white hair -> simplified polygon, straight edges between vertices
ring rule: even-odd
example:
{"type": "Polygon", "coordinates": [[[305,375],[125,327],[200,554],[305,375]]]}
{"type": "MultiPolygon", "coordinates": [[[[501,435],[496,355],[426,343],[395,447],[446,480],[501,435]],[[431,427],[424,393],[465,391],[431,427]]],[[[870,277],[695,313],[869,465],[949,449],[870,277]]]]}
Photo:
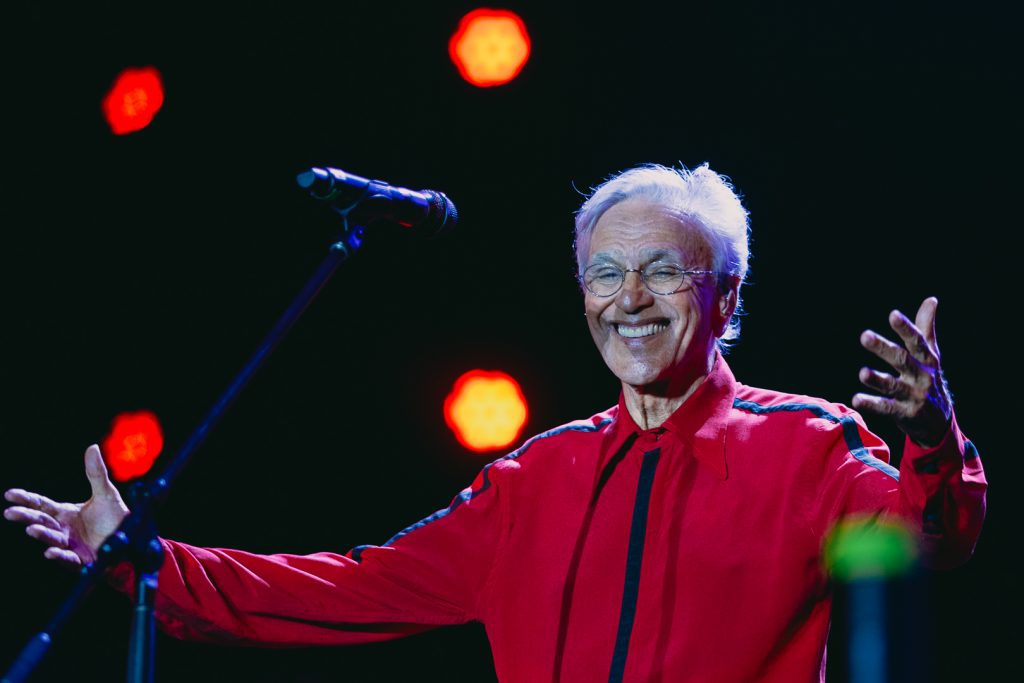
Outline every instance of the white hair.
{"type": "Polygon", "coordinates": [[[720,286],[725,286],[731,278],[737,278],[737,307],[727,329],[717,343],[722,351],[739,336],[739,314],[741,310],[740,288],[747,276],[749,255],[749,230],[748,213],[728,178],[713,171],[706,162],[690,171],[683,165],[678,169],[656,164],[646,164],[629,169],[611,177],[595,189],[575,214],[575,248],[579,275],[583,272],[591,234],[599,219],[613,206],[626,199],[641,198],[669,209],[703,232],[713,252],[713,268],[719,275],[720,286]]]}

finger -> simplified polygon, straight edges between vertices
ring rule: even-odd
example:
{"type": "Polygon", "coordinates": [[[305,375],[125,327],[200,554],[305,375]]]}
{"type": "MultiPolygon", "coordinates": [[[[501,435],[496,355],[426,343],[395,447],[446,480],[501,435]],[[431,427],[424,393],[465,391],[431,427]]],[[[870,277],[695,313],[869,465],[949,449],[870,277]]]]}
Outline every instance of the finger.
{"type": "Polygon", "coordinates": [[[5,499],[11,502],[45,512],[52,516],[57,516],[61,510],[60,505],[47,497],[42,495],[20,489],[9,489],[5,494],[5,499]]]}
{"type": "Polygon", "coordinates": [[[49,547],[44,552],[44,557],[66,564],[74,566],[81,566],[82,562],[80,557],[71,550],[55,547],[49,547]]]}
{"type": "Polygon", "coordinates": [[[116,489],[109,478],[107,469],[104,462],[98,445],[92,444],[86,449],[84,458],[85,462],[85,471],[91,487],[92,495],[99,498],[108,498],[115,494],[116,489]]]}
{"type": "Polygon", "coordinates": [[[859,339],[863,347],[873,353],[901,373],[916,374],[919,370],[916,364],[909,362],[913,359],[905,348],[894,343],[870,330],[865,330],[859,339]]]}
{"type": "Polygon", "coordinates": [[[51,546],[62,547],[66,547],[68,542],[67,535],[49,528],[36,524],[26,527],[26,533],[33,538],[51,546]]]}
{"type": "Polygon", "coordinates": [[[865,367],[859,371],[859,379],[865,385],[883,394],[900,398],[904,397],[906,393],[904,384],[897,378],[887,373],[881,372],[865,367]]]}
{"type": "Polygon", "coordinates": [[[4,498],[9,502],[20,504],[25,504],[25,497],[29,492],[22,489],[7,489],[4,494],[4,498]]]}
{"type": "Polygon", "coordinates": [[[897,401],[887,398],[862,393],[854,394],[853,401],[853,405],[856,410],[866,410],[880,415],[902,417],[902,411],[897,401]]]}
{"type": "Polygon", "coordinates": [[[889,316],[889,322],[892,328],[899,336],[914,359],[923,364],[931,366],[935,364],[934,354],[928,345],[921,330],[901,312],[893,309],[889,316]]]}
{"type": "Polygon", "coordinates": [[[39,524],[55,530],[61,531],[61,525],[51,516],[43,512],[29,508],[18,506],[14,506],[4,510],[4,518],[13,521],[28,524],[39,524]]]}
{"type": "Polygon", "coordinates": [[[938,301],[937,297],[928,297],[922,303],[916,315],[915,324],[919,330],[923,333],[925,339],[936,355],[939,353],[937,342],[936,329],[936,316],[938,301]]]}

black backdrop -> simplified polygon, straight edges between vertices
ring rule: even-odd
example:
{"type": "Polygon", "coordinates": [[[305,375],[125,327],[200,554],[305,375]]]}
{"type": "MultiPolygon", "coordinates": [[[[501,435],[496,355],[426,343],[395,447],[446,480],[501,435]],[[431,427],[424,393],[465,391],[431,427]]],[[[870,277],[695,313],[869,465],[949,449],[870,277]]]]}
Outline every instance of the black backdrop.
{"type": "MultiPolygon", "coordinates": [[[[163,534],[193,543],[299,553],[376,543],[446,503],[488,459],[463,452],[443,425],[441,403],[457,374],[472,367],[501,368],[519,378],[532,408],[526,435],[603,409],[615,401],[618,388],[591,345],[572,273],[571,216],[584,190],[614,171],[645,161],[710,165],[732,177],[752,213],[753,257],[743,338],[729,360],[741,381],[848,402],[867,357],[856,341],[863,327],[884,330],[891,307],[913,312],[927,294],[939,296],[939,335],[961,425],[979,446],[994,487],[987,526],[972,563],[952,572],[917,577],[928,607],[909,626],[929,662],[925,680],[993,679],[1019,629],[1012,530],[1019,519],[1007,487],[1020,473],[1009,430],[1020,411],[1012,281],[1021,228],[1013,207],[1019,146],[1013,44],[1018,23],[999,3],[631,3],[614,10],[591,3],[513,2],[533,37],[533,56],[518,79],[505,87],[478,90],[460,80],[446,53],[447,38],[471,3],[257,3],[189,8],[181,4],[97,3],[2,10],[5,104],[2,280],[4,322],[0,350],[0,488],[23,485],[68,500],[87,495],[80,457],[118,411],[149,408],[160,415],[172,450],[186,437],[320,259],[334,218],[295,189],[294,173],[313,165],[332,165],[408,187],[443,189],[458,205],[464,220],[451,239],[419,243],[382,230],[336,278],[234,408],[182,479],[160,519],[163,534]],[[120,68],[150,64],[163,72],[168,99],[152,125],[141,133],[115,138],[102,120],[98,102],[120,68]]],[[[159,680],[493,680],[483,629],[470,625],[369,647],[277,651],[218,648],[160,640],[159,680]]],[[[3,555],[1,660],[4,668],[60,601],[74,577],[38,558],[38,546],[10,523],[0,530],[3,555]]],[[[96,594],[53,649],[38,679],[118,680],[122,675],[129,610],[123,597],[104,590],[96,594]]],[[[899,435],[888,423],[869,417],[869,425],[901,451],[899,435]]],[[[841,663],[843,627],[838,616],[830,652],[841,663]]],[[[911,635],[894,634],[897,652],[911,635]]],[[[845,680],[837,663],[829,680],[845,680]]]]}

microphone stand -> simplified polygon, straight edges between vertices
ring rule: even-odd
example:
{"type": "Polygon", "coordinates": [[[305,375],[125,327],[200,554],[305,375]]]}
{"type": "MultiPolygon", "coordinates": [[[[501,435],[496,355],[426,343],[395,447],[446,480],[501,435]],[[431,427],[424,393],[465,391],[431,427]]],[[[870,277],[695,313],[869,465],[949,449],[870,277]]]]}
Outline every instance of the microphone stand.
{"type": "Polygon", "coordinates": [[[155,653],[154,599],[158,584],[158,573],[163,560],[163,551],[158,539],[153,515],[169,494],[170,486],[233,402],[341,264],[362,246],[363,227],[349,227],[346,212],[339,211],[344,221],[344,235],[329,247],[327,256],[257,348],[249,360],[213,406],[186,442],[157,476],[133,484],[129,491],[130,513],[101,547],[94,562],[82,568],[79,578],[69,595],[43,630],[33,637],[23,649],[0,683],[21,683],[29,677],[48,651],[53,639],[107,571],[116,564],[127,561],[133,564],[135,583],[135,604],[130,632],[127,683],[149,683],[153,681],[155,653]]]}

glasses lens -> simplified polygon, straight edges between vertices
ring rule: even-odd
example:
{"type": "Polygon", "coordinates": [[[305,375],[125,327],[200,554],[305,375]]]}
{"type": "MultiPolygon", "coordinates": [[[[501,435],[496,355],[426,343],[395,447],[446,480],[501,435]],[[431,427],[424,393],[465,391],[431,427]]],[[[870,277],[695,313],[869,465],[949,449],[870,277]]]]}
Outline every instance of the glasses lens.
{"type": "Polygon", "coordinates": [[[659,264],[655,263],[644,271],[644,280],[649,289],[655,293],[665,295],[676,292],[684,288],[691,280],[683,269],[678,266],[667,264],[659,264]]]}
{"type": "Polygon", "coordinates": [[[617,292],[621,285],[623,280],[623,271],[616,267],[607,265],[595,265],[586,270],[583,277],[584,283],[588,290],[598,296],[609,296],[617,292]]]}

